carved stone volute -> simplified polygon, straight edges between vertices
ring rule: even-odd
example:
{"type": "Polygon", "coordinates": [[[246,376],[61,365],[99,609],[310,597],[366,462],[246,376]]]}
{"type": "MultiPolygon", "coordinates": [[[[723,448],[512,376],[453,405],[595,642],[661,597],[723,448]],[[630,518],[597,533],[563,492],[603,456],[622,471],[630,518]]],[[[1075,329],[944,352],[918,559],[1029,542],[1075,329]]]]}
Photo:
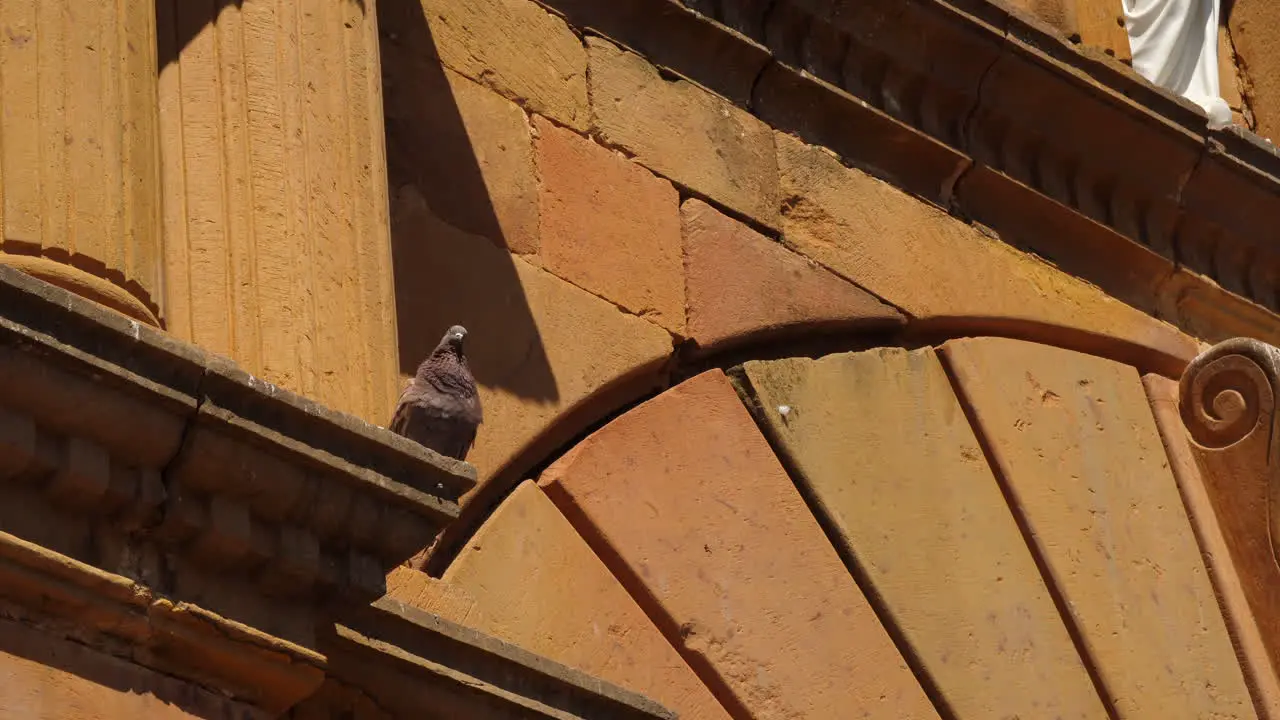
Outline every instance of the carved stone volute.
{"type": "Polygon", "coordinates": [[[1276,435],[1276,400],[1280,383],[1280,348],[1252,339],[1236,338],[1217,344],[1193,360],[1184,371],[1179,386],[1179,408],[1207,492],[1273,666],[1280,660],[1280,548],[1276,543],[1280,538],[1280,485],[1273,478],[1280,466],[1280,444],[1276,435]]]}
{"type": "Polygon", "coordinates": [[[1271,435],[1275,406],[1275,390],[1280,373],[1280,349],[1256,340],[1237,338],[1219,344],[1196,358],[1185,370],[1180,383],[1180,408],[1184,424],[1194,440],[1205,448],[1221,450],[1251,438],[1264,439],[1271,435]]]}

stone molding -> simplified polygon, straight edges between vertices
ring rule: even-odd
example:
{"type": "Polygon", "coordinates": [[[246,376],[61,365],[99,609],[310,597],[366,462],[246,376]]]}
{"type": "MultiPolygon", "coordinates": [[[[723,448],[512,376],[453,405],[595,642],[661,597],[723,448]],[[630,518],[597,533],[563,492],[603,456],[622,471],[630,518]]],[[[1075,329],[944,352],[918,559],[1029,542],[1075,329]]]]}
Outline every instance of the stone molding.
{"type": "Polygon", "coordinates": [[[1265,240],[1267,229],[1280,226],[1280,153],[1253,133],[1237,127],[1211,133],[1199,108],[1150,84],[1106,53],[1074,44],[1024,12],[990,0],[719,0],[627,0],[606,4],[577,0],[538,0],[576,26],[600,32],[745,107],[776,128],[832,149],[847,163],[876,174],[925,199],[1000,231],[1008,242],[1026,246],[1132,304],[1184,325],[1190,323],[1212,340],[1261,327],[1274,334],[1280,301],[1280,252],[1265,240]],[[1230,331],[1183,303],[1187,284],[1221,287],[1251,302],[1227,319],[1230,331]],[[1021,214],[1037,215],[1030,232],[1021,214]]]}
{"type": "Polygon", "coordinates": [[[279,714],[310,694],[323,682],[325,656],[188,603],[163,598],[142,584],[67,557],[6,533],[0,533],[0,582],[3,586],[0,614],[36,626],[47,633],[69,637],[165,673],[211,687],[270,712],[279,714]]]}
{"type": "Polygon", "coordinates": [[[619,720],[675,720],[676,714],[647,698],[388,597],[343,617],[323,643],[333,675],[360,689],[397,716],[412,717],[428,706],[447,717],[607,718],[619,720]],[[467,685],[468,692],[457,692],[456,685],[467,685]],[[384,641],[395,637],[394,646],[384,641]]]}
{"type": "Polygon", "coordinates": [[[218,691],[277,716],[320,692],[329,678],[352,686],[405,718],[440,709],[449,717],[675,718],[670,712],[645,698],[385,597],[385,574],[420,550],[459,513],[458,499],[476,484],[476,469],[253,377],[232,364],[59,288],[0,266],[0,616],[218,691]]]}
{"type": "Polygon", "coordinates": [[[347,415],[340,414],[247,374],[228,361],[207,354],[133,321],[120,319],[7,269],[0,268],[0,295],[8,316],[0,320],[0,427],[4,428],[5,475],[25,487],[49,477],[42,494],[68,512],[104,519],[115,529],[155,540],[168,551],[190,551],[229,570],[297,576],[302,594],[314,594],[313,585],[352,590],[367,600],[383,594],[381,573],[423,548],[458,511],[457,499],[474,485],[475,470],[347,415]]]}
{"type": "Polygon", "coordinates": [[[1280,477],[1280,448],[1275,401],[1280,394],[1280,348],[1251,339],[1237,338],[1214,345],[1190,363],[1179,382],[1179,411],[1208,495],[1230,555],[1241,578],[1244,595],[1258,624],[1258,631],[1273,666],[1280,660],[1280,477]]]}
{"type": "Polygon", "coordinates": [[[475,484],[475,469],[252,377],[231,364],[86,300],[9,268],[0,267],[0,578],[0,597],[37,623],[51,622],[161,671],[211,685],[267,709],[282,711],[313,691],[324,678],[316,631],[334,613],[385,594],[385,572],[420,551],[458,512],[457,499],[475,484]]]}

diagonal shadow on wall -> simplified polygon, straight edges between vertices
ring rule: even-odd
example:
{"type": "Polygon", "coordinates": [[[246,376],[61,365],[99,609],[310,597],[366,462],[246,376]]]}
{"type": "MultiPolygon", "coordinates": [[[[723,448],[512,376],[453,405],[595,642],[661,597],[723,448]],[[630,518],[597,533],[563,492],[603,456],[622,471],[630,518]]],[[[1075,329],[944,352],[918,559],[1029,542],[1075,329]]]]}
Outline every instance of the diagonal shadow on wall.
{"type": "Polygon", "coordinates": [[[378,4],[389,181],[392,200],[392,231],[401,370],[410,374],[451,323],[460,322],[469,328],[468,353],[477,381],[529,399],[553,402],[559,399],[558,389],[511,253],[533,250],[539,226],[528,121],[517,107],[443,68],[420,0],[381,0],[378,4]],[[524,175],[511,170],[526,167],[524,175]]]}
{"type": "MultiPolygon", "coordinates": [[[[538,212],[530,158],[526,201],[517,212],[495,210],[494,194],[507,198],[513,193],[501,172],[486,174],[481,166],[497,152],[523,152],[532,158],[527,122],[517,107],[486,92],[482,96],[502,103],[525,125],[525,146],[486,146],[494,114],[481,104],[461,105],[460,94],[470,81],[448,73],[438,59],[431,30],[419,0],[379,0],[378,9],[389,188],[399,371],[410,376],[452,323],[469,327],[468,353],[475,376],[481,385],[538,402],[556,402],[560,394],[511,251],[527,250],[536,240],[538,212]]],[[[203,32],[216,32],[218,19],[249,4],[277,0],[163,0],[158,5],[159,69],[180,61],[183,50],[203,32]]],[[[353,3],[368,13],[367,0],[320,0],[353,3]]]]}

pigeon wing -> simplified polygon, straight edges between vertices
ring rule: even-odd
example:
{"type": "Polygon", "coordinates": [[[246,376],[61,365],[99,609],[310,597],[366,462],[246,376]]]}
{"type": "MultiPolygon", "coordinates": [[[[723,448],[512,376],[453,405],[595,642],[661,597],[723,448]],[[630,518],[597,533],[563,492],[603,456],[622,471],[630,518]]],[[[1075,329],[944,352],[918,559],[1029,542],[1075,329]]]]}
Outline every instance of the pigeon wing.
{"type": "Polygon", "coordinates": [[[476,432],[476,425],[459,416],[441,412],[439,408],[420,404],[408,404],[404,413],[404,435],[409,438],[440,454],[463,461],[474,442],[476,432]]]}

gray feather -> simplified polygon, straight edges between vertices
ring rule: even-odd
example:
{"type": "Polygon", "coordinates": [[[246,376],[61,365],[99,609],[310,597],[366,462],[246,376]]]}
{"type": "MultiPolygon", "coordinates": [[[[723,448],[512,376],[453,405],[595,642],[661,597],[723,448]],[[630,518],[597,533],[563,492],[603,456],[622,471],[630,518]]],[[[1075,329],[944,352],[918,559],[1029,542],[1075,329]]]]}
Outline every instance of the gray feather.
{"type": "Polygon", "coordinates": [[[482,412],[475,382],[467,364],[462,344],[467,331],[460,326],[453,326],[432,353],[422,362],[414,376],[401,394],[390,424],[389,429],[443,455],[461,460],[465,459],[474,442],[478,426],[482,423],[482,412]]]}

